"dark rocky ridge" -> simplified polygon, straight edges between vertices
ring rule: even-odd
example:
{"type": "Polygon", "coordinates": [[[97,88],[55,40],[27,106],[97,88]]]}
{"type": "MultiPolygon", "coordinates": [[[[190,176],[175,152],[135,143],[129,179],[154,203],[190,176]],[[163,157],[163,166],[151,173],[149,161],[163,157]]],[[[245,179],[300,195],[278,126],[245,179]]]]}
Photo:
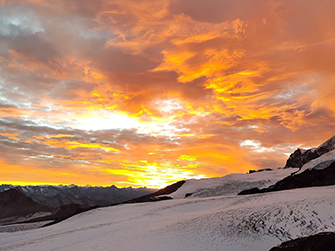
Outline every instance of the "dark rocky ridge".
{"type": "Polygon", "coordinates": [[[288,241],[283,243],[279,246],[270,249],[270,251],[331,251],[335,250],[335,233],[329,232],[323,232],[325,233],[320,233],[316,235],[311,236],[288,241]]]}
{"type": "Polygon", "coordinates": [[[319,165],[327,165],[329,166],[321,170],[317,170],[317,166],[311,170],[308,169],[303,172],[299,174],[289,176],[279,181],[274,185],[267,188],[262,189],[254,188],[240,192],[239,195],[243,195],[250,194],[270,192],[285,190],[299,188],[311,187],[316,186],[320,186],[335,185],[335,160],[329,161],[320,163],[319,165]]]}
{"type": "Polygon", "coordinates": [[[294,153],[292,153],[286,163],[285,168],[300,168],[305,164],[312,160],[317,158],[324,154],[329,152],[335,149],[335,136],[334,136],[328,140],[319,146],[319,147],[306,150],[298,148],[294,153]]]}
{"type": "Polygon", "coordinates": [[[257,172],[270,171],[274,170],[270,168],[264,168],[266,169],[253,170],[249,170],[248,174],[249,172],[249,174],[257,172]]]}
{"type": "Polygon", "coordinates": [[[151,202],[169,199],[173,199],[171,197],[165,196],[163,195],[167,195],[172,193],[179,189],[186,181],[184,180],[173,184],[166,187],[165,188],[153,193],[137,198],[128,201],[125,203],[134,203],[147,202],[151,202]]]}

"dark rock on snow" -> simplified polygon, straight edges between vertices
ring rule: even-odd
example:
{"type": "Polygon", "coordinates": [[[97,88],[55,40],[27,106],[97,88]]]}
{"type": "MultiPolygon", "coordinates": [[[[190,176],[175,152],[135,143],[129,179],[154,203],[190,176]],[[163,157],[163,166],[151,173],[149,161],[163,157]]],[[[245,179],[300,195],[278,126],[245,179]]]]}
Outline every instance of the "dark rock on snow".
{"type": "Polygon", "coordinates": [[[282,243],[281,245],[270,249],[270,251],[331,251],[335,250],[335,233],[329,232],[323,232],[325,233],[320,233],[312,236],[301,238],[300,238],[282,243]]]}
{"type": "Polygon", "coordinates": [[[249,170],[248,174],[249,172],[249,174],[257,172],[270,171],[274,170],[270,168],[265,168],[267,169],[252,170],[249,170]]]}
{"type": "MultiPolygon", "coordinates": [[[[159,196],[166,195],[170,194],[174,192],[182,186],[185,182],[186,181],[180,181],[178,182],[173,184],[166,187],[165,188],[153,193],[137,198],[128,201],[125,203],[131,203],[146,202],[150,202],[157,201],[155,198],[159,196]]],[[[171,198],[170,196],[169,198],[171,198]]]]}
{"type": "Polygon", "coordinates": [[[151,199],[150,197],[151,201],[156,201],[169,200],[174,199],[172,197],[168,196],[159,196],[155,197],[151,197],[151,199]]]}

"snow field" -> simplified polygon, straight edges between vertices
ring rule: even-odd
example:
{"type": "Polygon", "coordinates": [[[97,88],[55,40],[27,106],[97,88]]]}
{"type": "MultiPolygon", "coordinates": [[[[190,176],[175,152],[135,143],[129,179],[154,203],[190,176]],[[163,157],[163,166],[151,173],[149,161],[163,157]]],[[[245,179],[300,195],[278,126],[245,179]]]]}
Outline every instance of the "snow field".
{"type": "Polygon", "coordinates": [[[324,231],[335,231],[335,186],[298,189],[271,193],[240,196],[234,195],[215,197],[179,199],[150,203],[118,205],[114,207],[102,208],[82,213],[56,225],[40,229],[11,233],[0,233],[0,250],[44,251],[49,250],[62,250],[66,251],[81,250],[150,251],[177,251],[181,250],[208,251],[224,250],[231,251],[258,251],[267,250],[283,241],[324,231]]]}

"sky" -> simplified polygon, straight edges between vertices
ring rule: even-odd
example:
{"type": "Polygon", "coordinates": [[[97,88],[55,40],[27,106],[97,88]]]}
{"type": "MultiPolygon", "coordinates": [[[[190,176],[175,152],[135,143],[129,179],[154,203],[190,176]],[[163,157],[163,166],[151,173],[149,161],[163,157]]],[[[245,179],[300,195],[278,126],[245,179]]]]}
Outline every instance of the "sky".
{"type": "Polygon", "coordinates": [[[183,179],[215,177],[233,173],[244,173],[251,169],[283,167],[289,155],[297,148],[308,148],[317,146],[335,134],[335,2],[330,0],[97,0],[0,0],[0,184],[70,184],[100,186],[136,187],[145,186],[158,188],[183,179]]]}

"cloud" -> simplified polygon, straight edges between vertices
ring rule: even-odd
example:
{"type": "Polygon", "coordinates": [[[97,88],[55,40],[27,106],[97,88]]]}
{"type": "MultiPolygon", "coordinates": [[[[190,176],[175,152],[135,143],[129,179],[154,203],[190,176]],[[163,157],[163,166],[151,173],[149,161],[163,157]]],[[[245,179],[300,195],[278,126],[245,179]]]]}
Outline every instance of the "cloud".
{"type": "Polygon", "coordinates": [[[244,172],[251,169],[283,166],[288,154],[297,147],[314,147],[334,134],[335,98],[334,79],[335,22],[333,1],[266,1],[232,0],[188,1],[163,0],[155,1],[71,1],[17,0],[0,2],[0,149],[7,172],[3,171],[4,182],[74,183],[86,185],[92,177],[92,183],[105,185],[109,182],[122,186],[161,186],[184,178],[220,176],[232,172],[244,172]],[[26,181],[19,173],[26,173],[26,181]]]}

